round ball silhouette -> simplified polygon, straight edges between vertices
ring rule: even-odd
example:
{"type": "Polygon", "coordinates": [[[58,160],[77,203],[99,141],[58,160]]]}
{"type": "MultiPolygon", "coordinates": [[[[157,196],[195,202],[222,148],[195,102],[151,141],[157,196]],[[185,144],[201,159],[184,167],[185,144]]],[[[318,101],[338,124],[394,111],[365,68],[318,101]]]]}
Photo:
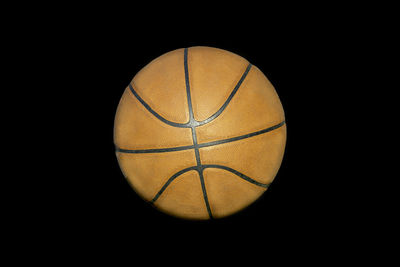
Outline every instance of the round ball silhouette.
{"type": "Polygon", "coordinates": [[[114,128],[114,141],[119,165],[124,175],[134,190],[144,199],[160,210],[170,215],[186,219],[204,220],[212,218],[221,218],[235,213],[250,205],[266,191],[275,177],[282,162],[286,140],[286,127],[283,108],[274,87],[259,69],[240,56],[222,49],[207,47],[190,47],[169,52],[155,59],[138,72],[123,93],[116,112],[114,128]]]}

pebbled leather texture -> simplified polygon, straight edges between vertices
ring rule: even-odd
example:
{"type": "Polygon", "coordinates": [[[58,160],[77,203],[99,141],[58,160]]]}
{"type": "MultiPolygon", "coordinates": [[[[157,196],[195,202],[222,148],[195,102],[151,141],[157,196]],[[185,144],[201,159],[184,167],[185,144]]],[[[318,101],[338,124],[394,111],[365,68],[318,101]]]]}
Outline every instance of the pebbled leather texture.
{"type": "Polygon", "coordinates": [[[226,100],[245,70],[249,62],[245,59],[230,52],[221,49],[205,47],[194,47],[190,49],[190,56],[188,57],[188,61],[190,85],[193,105],[194,118],[197,120],[205,120],[217,111],[223,104],[226,100]]]}
{"type": "Polygon", "coordinates": [[[186,173],[182,174],[180,178],[175,180],[163,193],[156,202],[156,206],[163,211],[170,214],[181,217],[193,219],[209,219],[206,207],[204,203],[202,190],[200,180],[197,172],[192,170],[186,173]]]}
{"type": "Polygon", "coordinates": [[[155,117],[143,107],[139,101],[132,94],[129,89],[126,89],[120,101],[115,118],[114,135],[114,141],[117,147],[129,149],[139,149],[156,148],[171,147],[183,145],[192,145],[191,129],[187,128],[179,128],[173,127],[162,122],[155,117]]]}
{"type": "Polygon", "coordinates": [[[265,192],[277,173],[282,162],[286,140],[286,127],[283,107],[273,86],[262,72],[243,58],[233,53],[221,49],[208,47],[192,47],[185,49],[178,49],[167,53],[154,60],[137,73],[123,94],[117,109],[114,128],[114,139],[118,161],[123,173],[135,191],[144,199],[165,213],[181,218],[200,220],[225,217],[241,210],[251,204],[265,192]]]}
{"type": "Polygon", "coordinates": [[[206,187],[209,200],[212,206],[212,213],[215,218],[225,217],[242,209],[254,202],[266,189],[248,182],[229,172],[223,170],[210,168],[205,170],[204,172],[206,187]]]}
{"type": "Polygon", "coordinates": [[[156,112],[172,121],[183,123],[188,121],[189,116],[185,86],[185,81],[183,63],[183,49],[179,49],[165,54],[152,61],[137,73],[131,83],[142,97],[156,112]]]}

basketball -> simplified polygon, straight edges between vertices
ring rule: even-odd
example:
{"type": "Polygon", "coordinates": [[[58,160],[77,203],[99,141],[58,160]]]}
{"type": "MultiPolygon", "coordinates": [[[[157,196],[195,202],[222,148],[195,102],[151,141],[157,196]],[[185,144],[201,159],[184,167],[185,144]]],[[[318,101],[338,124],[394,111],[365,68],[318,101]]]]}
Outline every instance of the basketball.
{"type": "Polygon", "coordinates": [[[123,174],[136,193],[159,210],[173,216],[185,219],[200,220],[226,217],[244,209],[258,199],[268,188],[276,176],[283,158],[286,140],[286,127],[284,111],[276,90],[262,71],[237,54],[217,48],[207,47],[189,47],[175,50],[162,55],[152,61],[140,70],[134,77],[123,93],[116,111],[114,126],[114,141],[118,162],[123,174]]]}

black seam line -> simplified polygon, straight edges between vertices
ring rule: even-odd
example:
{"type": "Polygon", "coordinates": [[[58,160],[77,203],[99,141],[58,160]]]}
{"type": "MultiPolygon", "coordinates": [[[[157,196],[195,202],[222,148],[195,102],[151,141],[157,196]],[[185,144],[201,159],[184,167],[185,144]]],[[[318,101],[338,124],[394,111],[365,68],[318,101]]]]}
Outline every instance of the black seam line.
{"type": "Polygon", "coordinates": [[[195,127],[190,128],[192,129],[192,136],[194,145],[196,161],[198,166],[201,166],[201,162],[198,147],[199,149],[197,142],[197,138],[196,131],[195,127]]]}
{"type": "Polygon", "coordinates": [[[208,214],[211,219],[213,218],[209,202],[206,189],[205,183],[203,175],[203,166],[201,162],[199,151],[199,148],[197,143],[196,128],[194,127],[192,127],[192,135],[194,144],[195,154],[198,170],[199,175],[202,189],[203,195],[204,200],[208,214]]]}
{"type": "MultiPolygon", "coordinates": [[[[221,165],[209,164],[204,164],[206,165],[196,166],[192,166],[181,170],[176,173],[170,177],[160,190],[159,190],[155,196],[151,201],[153,203],[157,200],[170,184],[177,178],[181,175],[189,171],[194,170],[198,171],[199,175],[200,175],[200,179],[203,192],[204,192],[205,188],[204,178],[203,174],[203,170],[207,168],[213,168],[222,169],[230,172],[236,175],[240,178],[245,180],[253,184],[264,188],[268,188],[270,184],[260,183],[244,174],[229,167],[221,165]]],[[[207,205],[207,209],[209,213],[210,215],[211,213],[209,205],[207,205]]],[[[208,204],[208,199],[206,194],[206,200],[208,204]]]]}
{"type": "Polygon", "coordinates": [[[138,94],[134,89],[130,83],[129,86],[130,90],[142,105],[151,113],[157,118],[163,122],[171,126],[182,128],[189,128],[192,126],[188,123],[178,123],[170,121],[166,119],[153,110],[138,94]]]}
{"type": "Polygon", "coordinates": [[[244,135],[231,138],[214,141],[205,143],[198,144],[198,146],[199,148],[217,145],[240,140],[248,138],[262,134],[272,131],[279,128],[285,124],[285,121],[282,121],[282,122],[278,124],[268,128],[258,131],[247,134],[244,135]]]}
{"type": "Polygon", "coordinates": [[[201,185],[203,193],[203,197],[205,202],[208,214],[211,220],[213,217],[209,203],[208,197],[207,195],[205,183],[203,175],[203,165],[202,165],[200,170],[198,171],[200,178],[201,185]]]}
{"type": "Polygon", "coordinates": [[[197,170],[199,174],[203,195],[203,199],[204,199],[208,214],[211,219],[213,218],[212,214],[207,195],[204,179],[203,175],[202,168],[197,141],[196,128],[199,124],[194,118],[192,103],[191,99],[190,86],[189,78],[188,61],[188,48],[184,48],[184,63],[185,77],[185,81],[187,96],[188,105],[189,113],[189,124],[191,125],[192,137],[194,147],[195,151],[195,155],[197,166],[197,170]]]}
{"type": "Polygon", "coordinates": [[[179,171],[170,177],[167,181],[151,201],[153,204],[160,196],[170,184],[170,183],[174,180],[179,176],[191,170],[197,170],[198,168],[198,166],[193,166],[189,167],[179,171]]]}
{"type": "Polygon", "coordinates": [[[195,123],[196,122],[194,118],[193,110],[192,105],[190,87],[189,79],[188,60],[188,48],[185,48],[184,51],[184,66],[185,82],[187,98],[189,114],[189,123],[191,126],[192,127],[196,126],[195,123]]]}
{"type": "Polygon", "coordinates": [[[269,184],[266,184],[258,182],[255,180],[233,169],[222,165],[206,164],[201,166],[203,169],[210,168],[216,168],[225,170],[231,172],[241,178],[251,183],[261,187],[268,188],[269,184]]]}
{"type": "Polygon", "coordinates": [[[252,66],[253,65],[249,63],[245,71],[238,82],[233,90],[225,102],[218,111],[208,118],[202,121],[197,121],[198,125],[203,125],[208,123],[212,121],[218,117],[225,109],[231,101],[234,96],[247,76],[252,66]]]}
{"type": "Polygon", "coordinates": [[[152,109],[139,95],[134,89],[130,83],[129,86],[130,90],[143,106],[151,113],[157,118],[163,122],[171,126],[182,128],[189,128],[193,126],[198,126],[206,124],[212,121],[218,117],[226,108],[236,93],[247,76],[252,66],[253,65],[249,63],[245,71],[242,75],[240,79],[231,93],[225,102],[216,113],[215,113],[208,118],[202,121],[198,121],[194,119],[191,98],[190,91],[188,63],[187,60],[188,50],[189,49],[185,48],[184,53],[184,64],[185,80],[189,109],[189,114],[190,118],[189,122],[185,123],[178,123],[170,121],[166,119],[152,109]]]}
{"type": "Polygon", "coordinates": [[[155,153],[168,152],[185,150],[199,148],[207,147],[222,144],[232,142],[248,138],[255,136],[272,131],[279,128],[285,124],[285,121],[271,127],[258,131],[247,134],[244,135],[231,138],[214,141],[205,143],[197,144],[188,146],[174,147],[169,148],[147,149],[142,149],[132,150],[126,149],[116,148],[116,152],[127,153],[155,153]]]}

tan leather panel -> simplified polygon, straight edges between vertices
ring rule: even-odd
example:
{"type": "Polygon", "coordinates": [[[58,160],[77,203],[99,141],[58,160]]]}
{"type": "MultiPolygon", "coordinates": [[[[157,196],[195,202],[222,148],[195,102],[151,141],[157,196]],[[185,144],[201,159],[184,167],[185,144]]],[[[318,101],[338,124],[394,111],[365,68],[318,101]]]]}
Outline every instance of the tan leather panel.
{"type": "Polygon", "coordinates": [[[204,170],[204,176],[208,199],[210,204],[210,207],[213,217],[217,218],[227,216],[244,208],[260,197],[261,194],[265,192],[266,188],[260,187],[240,178],[234,174],[225,170],[209,168],[204,170]]]}
{"type": "Polygon", "coordinates": [[[184,69],[184,49],[178,49],[164,54],[152,61],[136,74],[132,81],[132,84],[139,95],[150,107],[167,120],[180,123],[184,123],[188,122],[189,118],[184,69]]]}
{"type": "Polygon", "coordinates": [[[262,72],[257,67],[252,66],[246,78],[229,104],[219,117],[207,124],[200,126],[196,129],[198,134],[198,142],[200,143],[233,137],[261,130],[277,124],[284,120],[284,112],[279,98],[274,88],[262,72]]]}
{"type": "Polygon", "coordinates": [[[277,173],[282,161],[285,147],[286,137],[286,125],[283,126],[270,132],[233,142],[202,148],[199,151],[202,164],[210,164],[223,165],[232,168],[261,183],[271,183],[277,173]]]}
{"type": "Polygon", "coordinates": [[[188,51],[188,60],[189,78],[194,116],[196,120],[205,120],[216,112],[224,103],[232,91],[244,72],[248,64],[247,60],[233,53],[220,49],[208,47],[191,47],[188,51]]]}
{"type": "Polygon", "coordinates": [[[144,154],[116,153],[121,168],[125,176],[137,193],[141,195],[144,199],[149,201],[153,199],[157,193],[163,186],[167,182],[169,178],[179,171],[186,168],[197,165],[193,149],[190,150],[171,152],[144,154]]]}
{"type": "Polygon", "coordinates": [[[175,216],[192,219],[208,219],[209,217],[203,195],[200,179],[197,171],[189,171],[176,178],[155,202],[154,205],[165,212],[175,216]]]}
{"type": "Polygon", "coordinates": [[[188,128],[176,128],[164,123],[158,119],[145,108],[127,88],[124,93],[120,101],[115,118],[114,131],[114,141],[117,147],[125,149],[146,149],[172,147],[176,146],[193,145],[191,130],[188,128]]]}

